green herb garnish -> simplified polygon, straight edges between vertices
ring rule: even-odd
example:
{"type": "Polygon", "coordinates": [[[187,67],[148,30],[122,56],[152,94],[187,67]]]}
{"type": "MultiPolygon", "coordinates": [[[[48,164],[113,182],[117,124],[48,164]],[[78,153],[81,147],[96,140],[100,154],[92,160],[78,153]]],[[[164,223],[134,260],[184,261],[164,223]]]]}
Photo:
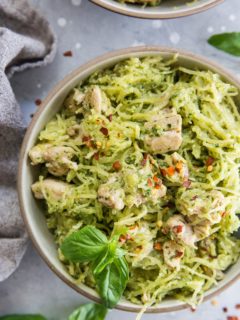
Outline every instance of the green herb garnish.
{"type": "Polygon", "coordinates": [[[81,306],[77,309],[69,316],[68,320],[104,320],[107,313],[107,308],[106,308],[102,305],[93,303],[89,303],[81,306]]]}
{"type": "Polygon", "coordinates": [[[129,276],[129,272],[128,265],[124,256],[125,252],[118,247],[118,235],[109,240],[107,238],[100,230],[92,226],[87,226],[78,231],[73,233],[65,239],[61,247],[61,250],[64,256],[69,260],[73,262],[92,262],[92,270],[97,286],[99,294],[103,301],[104,305],[108,308],[113,308],[119,301],[125,289],[129,276]]]}
{"type": "Polygon", "coordinates": [[[240,32],[230,32],[232,33],[227,33],[217,34],[212,36],[208,39],[208,43],[218,49],[235,56],[240,56],[240,32]]]}
{"type": "Polygon", "coordinates": [[[35,315],[37,314],[29,315],[18,315],[14,314],[16,315],[10,315],[2,316],[1,315],[0,320],[47,320],[46,318],[41,315],[35,315]]]}
{"type": "MultiPolygon", "coordinates": [[[[104,320],[106,315],[108,311],[106,307],[102,305],[93,303],[89,303],[87,304],[81,305],[81,306],[71,313],[69,317],[68,316],[68,320],[104,320]]],[[[7,315],[0,317],[0,320],[47,320],[46,318],[41,315],[28,315],[24,314],[26,315],[7,315]]]]}

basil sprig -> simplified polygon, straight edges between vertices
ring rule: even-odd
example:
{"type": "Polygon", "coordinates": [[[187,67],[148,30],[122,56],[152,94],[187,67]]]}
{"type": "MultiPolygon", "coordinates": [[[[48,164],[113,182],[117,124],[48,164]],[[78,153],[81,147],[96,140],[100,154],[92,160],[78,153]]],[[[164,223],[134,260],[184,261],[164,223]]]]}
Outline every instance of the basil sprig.
{"type": "Polygon", "coordinates": [[[77,309],[69,316],[68,320],[104,320],[108,310],[107,309],[107,308],[102,305],[93,303],[89,303],[81,306],[77,309]]]}
{"type": "Polygon", "coordinates": [[[12,315],[0,316],[0,320],[47,320],[46,318],[41,315],[36,315],[32,314],[34,315],[12,315]]]}
{"type": "Polygon", "coordinates": [[[218,49],[235,56],[240,56],[240,32],[230,32],[232,33],[227,33],[217,34],[212,36],[208,39],[208,43],[218,49]]]}
{"type": "MultiPolygon", "coordinates": [[[[68,320],[104,320],[106,315],[108,311],[106,307],[102,305],[93,303],[90,303],[82,305],[79,308],[72,312],[68,318],[68,320]]],[[[3,316],[0,316],[0,320],[47,320],[46,318],[41,315],[7,315],[3,316]]]]}
{"type": "Polygon", "coordinates": [[[117,303],[120,299],[125,289],[129,274],[128,266],[126,261],[124,257],[116,258],[101,271],[103,272],[96,274],[95,272],[94,275],[100,295],[105,304],[105,306],[109,308],[113,308],[117,303]]]}
{"type": "Polygon", "coordinates": [[[118,235],[109,240],[106,237],[100,230],[92,226],[87,226],[78,231],[73,233],[64,240],[61,246],[61,250],[64,256],[69,260],[73,262],[91,262],[93,276],[94,276],[99,294],[103,301],[104,305],[108,308],[113,308],[119,301],[126,287],[127,282],[129,278],[129,271],[127,262],[124,256],[124,251],[118,247],[118,235]]]}
{"type": "Polygon", "coordinates": [[[61,247],[61,250],[66,258],[73,262],[88,262],[96,260],[96,257],[100,255],[106,249],[106,245],[108,242],[107,238],[99,229],[89,226],[83,228],[79,231],[73,233],[68,237],[66,238],[61,247]]]}

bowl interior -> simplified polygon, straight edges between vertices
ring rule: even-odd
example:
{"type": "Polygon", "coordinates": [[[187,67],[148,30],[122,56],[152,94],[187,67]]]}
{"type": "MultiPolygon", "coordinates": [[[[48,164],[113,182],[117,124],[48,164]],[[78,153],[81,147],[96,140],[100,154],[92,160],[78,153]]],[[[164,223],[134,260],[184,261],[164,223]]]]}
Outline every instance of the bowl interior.
{"type": "Polygon", "coordinates": [[[182,0],[163,0],[159,6],[151,7],[144,7],[140,5],[121,3],[115,0],[91,0],[94,2],[108,9],[121,13],[125,14],[139,17],[152,18],[171,18],[187,15],[193,14],[209,8],[224,0],[200,0],[196,1],[182,0]]]}
{"type": "MultiPolygon", "coordinates": [[[[161,54],[165,58],[171,58],[175,53],[174,49],[153,47],[141,47],[122,50],[106,55],[88,64],[72,73],[59,84],[49,95],[38,112],[34,117],[25,137],[20,158],[18,187],[21,210],[30,235],[39,252],[50,267],[60,277],[77,291],[94,300],[98,300],[98,296],[95,291],[83,285],[77,285],[65,270],[63,266],[58,259],[56,247],[52,236],[48,230],[45,221],[43,208],[39,204],[34,198],[31,192],[31,184],[37,179],[38,173],[36,169],[31,166],[27,155],[29,150],[35,143],[39,133],[45,125],[55,114],[59,110],[64,99],[70,90],[81,81],[95,71],[112,65],[119,61],[132,56],[141,56],[161,54]]],[[[210,64],[203,59],[186,53],[180,53],[179,56],[178,64],[190,68],[208,69],[220,73],[225,80],[236,85],[240,88],[240,84],[229,75],[213,64],[210,64]]],[[[206,298],[210,297],[216,292],[223,289],[239,276],[240,264],[240,258],[237,263],[229,269],[224,280],[220,281],[217,286],[207,292],[206,298]]],[[[149,308],[148,312],[164,312],[177,310],[186,307],[185,304],[173,299],[169,299],[162,302],[159,306],[149,308]]],[[[117,307],[124,310],[135,311],[140,311],[141,307],[122,299],[117,307]]],[[[240,104],[240,95],[237,100],[240,104]]]]}

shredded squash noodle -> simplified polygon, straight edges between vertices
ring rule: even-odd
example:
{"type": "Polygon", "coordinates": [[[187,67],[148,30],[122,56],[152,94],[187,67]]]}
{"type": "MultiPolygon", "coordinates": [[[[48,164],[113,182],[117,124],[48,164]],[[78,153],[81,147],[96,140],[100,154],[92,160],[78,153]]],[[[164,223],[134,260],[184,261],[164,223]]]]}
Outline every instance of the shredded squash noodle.
{"type": "MultiPolygon", "coordinates": [[[[39,167],[39,180],[32,185],[34,195],[45,207],[47,226],[54,236],[58,247],[69,234],[87,225],[95,226],[109,237],[120,234],[119,245],[126,250],[126,258],[129,265],[130,277],[124,294],[127,299],[136,304],[153,305],[167,298],[178,299],[194,306],[201,302],[204,293],[224,277],[224,272],[238,260],[240,251],[240,243],[235,234],[239,227],[240,191],[239,169],[240,163],[240,118],[235,99],[238,94],[237,88],[223,81],[219,75],[209,71],[192,70],[179,66],[176,56],[167,62],[160,55],[125,60],[110,68],[94,73],[70,92],[59,111],[40,133],[36,144],[29,152],[32,164],[39,167]]],[[[77,283],[83,283],[94,288],[95,283],[88,263],[73,263],[66,260],[59,248],[59,258],[77,283]]]]}

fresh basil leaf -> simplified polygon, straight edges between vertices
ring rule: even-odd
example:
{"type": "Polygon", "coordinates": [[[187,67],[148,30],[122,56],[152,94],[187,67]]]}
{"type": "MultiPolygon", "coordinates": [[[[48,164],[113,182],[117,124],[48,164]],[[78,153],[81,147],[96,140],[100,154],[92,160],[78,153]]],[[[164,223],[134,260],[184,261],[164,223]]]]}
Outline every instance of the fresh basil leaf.
{"type": "Polygon", "coordinates": [[[113,308],[120,299],[125,289],[129,276],[129,272],[128,265],[124,257],[125,251],[118,247],[118,242],[119,236],[115,235],[112,239],[108,241],[107,237],[99,230],[92,226],[88,226],[72,234],[64,240],[61,249],[65,257],[71,261],[76,262],[92,262],[92,270],[98,289],[100,295],[106,307],[113,308]]]}
{"type": "Polygon", "coordinates": [[[109,244],[106,250],[102,252],[102,253],[97,260],[95,260],[92,266],[93,274],[96,275],[102,272],[108,264],[111,264],[114,260],[116,258],[120,258],[124,256],[125,254],[125,250],[118,248],[116,243],[109,243],[109,244]]]}
{"type": "Polygon", "coordinates": [[[1,315],[0,320],[46,320],[46,318],[41,315],[31,314],[33,315],[10,315],[2,316],[1,315]]]}
{"type": "Polygon", "coordinates": [[[117,304],[121,297],[126,287],[127,282],[129,278],[129,272],[128,265],[125,258],[121,257],[122,258],[115,258],[113,262],[109,264],[103,269],[101,273],[94,275],[98,289],[99,294],[103,301],[106,307],[113,308],[117,304]]]}
{"type": "Polygon", "coordinates": [[[64,240],[61,246],[61,250],[64,256],[68,259],[73,262],[84,262],[93,261],[101,254],[103,250],[105,250],[108,243],[108,239],[101,231],[96,228],[92,226],[87,226],[78,231],[73,233],[64,240]]]}
{"type": "Polygon", "coordinates": [[[121,248],[117,248],[116,251],[116,257],[118,257],[119,258],[124,256],[126,252],[125,250],[121,248]]]}
{"type": "Polygon", "coordinates": [[[116,256],[116,244],[112,243],[110,243],[106,249],[99,257],[93,264],[92,268],[94,276],[102,272],[105,268],[105,267],[113,262],[116,256]]]}
{"type": "Polygon", "coordinates": [[[220,50],[221,50],[235,56],[240,56],[240,32],[230,32],[232,33],[227,33],[217,34],[212,36],[208,39],[208,43],[213,46],[220,50]]]}
{"type": "Polygon", "coordinates": [[[89,303],[81,306],[77,309],[69,316],[68,320],[104,320],[108,310],[107,309],[105,306],[98,304],[93,303],[89,303]]]}

